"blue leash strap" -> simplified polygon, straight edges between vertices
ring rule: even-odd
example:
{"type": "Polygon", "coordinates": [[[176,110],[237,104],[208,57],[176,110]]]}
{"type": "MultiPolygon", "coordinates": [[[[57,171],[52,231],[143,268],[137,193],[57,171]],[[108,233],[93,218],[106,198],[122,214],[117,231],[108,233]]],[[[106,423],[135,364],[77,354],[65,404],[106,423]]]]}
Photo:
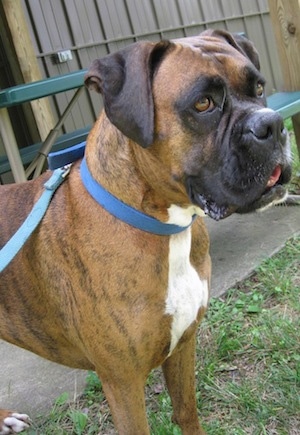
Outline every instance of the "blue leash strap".
{"type": "Polygon", "coordinates": [[[80,143],[69,148],[54,152],[49,153],[48,158],[48,166],[50,170],[54,170],[76,161],[80,159],[84,156],[86,141],[80,143]]]}
{"type": "Polygon", "coordinates": [[[30,213],[22,225],[0,251],[0,272],[2,272],[20,250],[41,221],[45,214],[52,197],[57,189],[62,183],[64,181],[70,170],[71,164],[62,168],[59,168],[55,170],[50,178],[44,185],[45,189],[41,196],[32,209],[30,213]]]}

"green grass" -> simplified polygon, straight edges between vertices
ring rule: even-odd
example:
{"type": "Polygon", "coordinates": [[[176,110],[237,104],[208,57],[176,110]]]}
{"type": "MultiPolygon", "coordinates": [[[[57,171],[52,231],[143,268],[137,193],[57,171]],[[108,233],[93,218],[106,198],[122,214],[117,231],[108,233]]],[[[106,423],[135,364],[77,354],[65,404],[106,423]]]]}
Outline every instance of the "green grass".
{"type": "Polygon", "coordinates": [[[300,316],[300,302],[299,298],[300,280],[300,237],[290,240],[282,251],[262,264],[258,271],[249,279],[229,291],[222,299],[213,299],[207,316],[199,333],[199,348],[207,346],[208,351],[200,355],[198,362],[198,391],[204,390],[200,412],[204,421],[208,434],[300,434],[300,342],[299,338],[300,316]]]}
{"type": "MultiPolygon", "coordinates": [[[[211,299],[209,310],[198,332],[196,370],[198,410],[204,427],[209,435],[300,435],[300,257],[300,237],[295,237],[287,242],[285,246],[280,252],[264,262],[250,278],[231,289],[221,298],[211,299]]],[[[38,418],[29,431],[29,435],[78,435],[115,434],[108,406],[101,389],[101,383],[92,371],[87,378],[87,386],[83,395],[75,402],[70,403],[66,394],[62,394],[56,401],[49,415],[38,418]]],[[[146,396],[149,424],[154,435],[180,435],[180,429],[171,423],[172,408],[160,370],[154,370],[149,377],[146,388],[146,396]]],[[[293,176],[289,190],[294,193],[300,193],[300,183],[299,179],[300,165],[294,141],[293,142],[293,176]]]]}

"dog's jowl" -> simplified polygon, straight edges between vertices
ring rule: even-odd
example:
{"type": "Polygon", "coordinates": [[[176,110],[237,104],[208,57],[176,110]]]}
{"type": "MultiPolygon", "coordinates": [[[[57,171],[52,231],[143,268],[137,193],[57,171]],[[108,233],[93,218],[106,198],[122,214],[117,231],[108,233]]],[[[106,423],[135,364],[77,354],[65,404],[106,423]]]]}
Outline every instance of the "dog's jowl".
{"type": "MultiPolygon", "coordinates": [[[[117,432],[125,435],[150,434],[145,412],[144,385],[152,368],[162,366],[173,407],[173,419],[180,427],[184,435],[205,434],[198,418],[194,378],[195,336],[198,325],[207,308],[210,274],[209,239],[202,216],[220,220],[234,213],[248,212],[283,199],[285,192],[284,185],[290,178],[290,153],[281,116],[266,107],[264,88],[265,82],[260,72],[257,52],[247,39],[221,31],[207,31],[198,36],[160,43],[140,42],[93,62],[85,78],[86,87],[101,92],[105,106],[89,135],[83,160],[74,162],[66,179],[56,191],[44,217],[22,248],[0,275],[0,337],[50,360],[72,367],[95,370],[101,379],[117,432]]],[[[0,246],[4,246],[22,224],[41,195],[52,171],[47,171],[37,180],[0,187],[0,246]]],[[[27,417],[21,414],[0,411],[0,434],[21,430],[27,426],[27,417]]]]}

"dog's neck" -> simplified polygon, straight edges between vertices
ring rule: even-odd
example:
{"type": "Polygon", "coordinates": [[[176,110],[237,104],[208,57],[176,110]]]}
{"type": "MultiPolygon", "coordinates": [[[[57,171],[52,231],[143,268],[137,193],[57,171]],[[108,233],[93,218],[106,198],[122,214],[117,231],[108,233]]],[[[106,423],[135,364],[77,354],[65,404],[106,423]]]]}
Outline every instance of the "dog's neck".
{"type": "Polygon", "coordinates": [[[144,149],[139,145],[131,141],[112,125],[103,112],[90,133],[90,137],[87,142],[86,153],[87,164],[92,175],[105,189],[125,203],[155,218],[165,222],[169,220],[169,210],[173,204],[187,208],[189,201],[182,185],[174,180],[160,161],[152,154],[150,149],[144,149]],[[161,179],[163,173],[164,180],[161,179]]]}

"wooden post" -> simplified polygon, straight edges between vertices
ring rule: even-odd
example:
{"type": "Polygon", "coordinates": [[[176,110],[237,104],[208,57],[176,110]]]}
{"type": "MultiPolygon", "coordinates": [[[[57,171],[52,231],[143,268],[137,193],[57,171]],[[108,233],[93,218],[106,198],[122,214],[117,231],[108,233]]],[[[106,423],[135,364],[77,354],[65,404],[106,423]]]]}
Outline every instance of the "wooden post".
{"type": "MultiPolygon", "coordinates": [[[[300,0],[268,0],[269,3],[270,15],[277,44],[279,56],[283,74],[285,91],[300,91],[300,4],[300,0]]],[[[292,119],[299,155],[300,157],[300,114],[296,114],[292,119]]]]}
{"type": "MultiPolygon", "coordinates": [[[[27,83],[43,79],[41,74],[34,49],[26,20],[22,6],[21,0],[2,0],[2,6],[14,46],[18,62],[20,67],[24,82],[27,83]]],[[[30,102],[41,138],[43,141],[47,136],[54,124],[54,120],[49,101],[46,99],[41,99],[30,102]]]]}

